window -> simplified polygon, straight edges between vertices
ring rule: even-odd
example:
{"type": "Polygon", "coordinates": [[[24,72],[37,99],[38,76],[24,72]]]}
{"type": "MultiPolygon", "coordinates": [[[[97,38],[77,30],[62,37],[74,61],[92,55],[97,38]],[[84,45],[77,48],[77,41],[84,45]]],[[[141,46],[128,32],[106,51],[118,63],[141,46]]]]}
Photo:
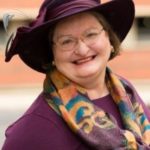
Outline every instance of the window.
{"type": "Polygon", "coordinates": [[[150,41],[150,17],[140,17],[142,18],[137,18],[137,25],[138,29],[137,27],[138,31],[138,39],[141,40],[146,41],[150,41]]]}
{"type": "MultiPolygon", "coordinates": [[[[1,47],[6,43],[7,35],[4,28],[3,23],[4,22],[0,21],[0,47],[1,47]]],[[[1,50],[1,49],[0,48],[0,50],[1,50]]]]}

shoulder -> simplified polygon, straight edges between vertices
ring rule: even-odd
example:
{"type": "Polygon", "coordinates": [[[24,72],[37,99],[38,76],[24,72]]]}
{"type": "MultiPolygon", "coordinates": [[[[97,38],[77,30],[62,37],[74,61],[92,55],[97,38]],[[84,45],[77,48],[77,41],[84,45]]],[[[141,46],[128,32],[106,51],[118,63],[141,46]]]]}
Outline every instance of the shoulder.
{"type": "Polygon", "coordinates": [[[128,80],[124,78],[119,76],[119,77],[121,81],[125,87],[126,90],[130,97],[131,101],[134,100],[135,100],[139,103],[140,103],[143,108],[146,115],[149,121],[150,121],[150,111],[148,107],[146,105],[143,99],[142,99],[132,83],[128,80]]]}
{"type": "Polygon", "coordinates": [[[128,86],[133,89],[135,90],[135,88],[133,84],[131,83],[132,82],[127,79],[121,76],[117,75],[122,83],[124,84],[122,85],[128,86]]]}
{"type": "Polygon", "coordinates": [[[135,87],[131,82],[132,81],[130,81],[125,78],[121,76],[118,76],[124,87],[126,91],[129,95],[131,98],[132,101],[133,96],[136,96],[138,101],[139,98],[141,101],[141,98],[138,93],[135,87]]]}
{"type": "Polygon", "coordinates": [[[130,83],[132,82],[128,80],[121,76],[118,76],[124,87],[126,91],[129,95],[131,99],[131,100],[136,98],[137,101],[143,101],[139,95],[136,89],[132,83],[130,83]]]}
{"type": "Polygon", "coordinates": [[[57,137],[61,136],[60,131],[59,133],[59,128],[55,122],[46,119],[40,116],[33,114],[27,114],[19,119],[19,120],[9,127],[6,132],[6,140],[4,146],[4,150],[10,149],[11,150],[21,149],[22,150],[32,150],[36,149],[43,150],[43,149],[47,150],[47,146],[51,145],[51,147],[54,143],[54,138],[55,140],[57,135],[57,137]]]}
{"type": "Polygon", "coordinates": [[[43,97],[43,94],[41,94],[35,101],[22,117],[21,117],[14,123],[8,127],[5,134],[6,134],[6,138],[3,150],[14,150],[18,149],[27,150],[41,149],[38,147],[42,146],[43,147],[41,148],[46,150],[46,145],[52,145],[54,141],[56,135],[59,137],[61,135],[59,131],[59,126],[56,122],[58,116],[46,104],[43,97]]]}

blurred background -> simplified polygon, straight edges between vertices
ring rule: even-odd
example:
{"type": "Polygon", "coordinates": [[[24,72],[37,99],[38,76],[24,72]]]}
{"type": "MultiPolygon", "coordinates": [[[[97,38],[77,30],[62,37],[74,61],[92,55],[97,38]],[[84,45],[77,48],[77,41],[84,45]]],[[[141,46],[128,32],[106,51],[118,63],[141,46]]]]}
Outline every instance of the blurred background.
{"type": "MultiPolygon", "coordinates": [[[[5,138],[4,133],[8,125],[9,125],[21,116],[24,112],[31,104],[42,90],[44,75],[40,73],[34,71],[25,65],[20,59],[17,55],[12,58],[11,62],[7,63],[4,62],[5,58],[5,48],[7,40],[11,33],[15,33],[16,28],[21,25],[24,25],[31,21],[38,13],[38,8],[43,0],[36,0],[32,1],[22,0],[0,0],[0,149],[5,138]],[[3,15],[7,13],[15,15],[9,24],[8,28],[8,32],[6,34],[2,21],[3,15]]],[[[130,80],[130,81],[135,87],[147,105],[150,105],[150,96],[149,92],[150,88],[150,0],[134,0],[136,7],[136,17],[133,25],[127,37],[122,44],[122,51],[120,56],[110,62],[109,65],[112,70],[130,80]]],[[[102,0],[102,2],[106,2],[106,0],[102,0]]]]}

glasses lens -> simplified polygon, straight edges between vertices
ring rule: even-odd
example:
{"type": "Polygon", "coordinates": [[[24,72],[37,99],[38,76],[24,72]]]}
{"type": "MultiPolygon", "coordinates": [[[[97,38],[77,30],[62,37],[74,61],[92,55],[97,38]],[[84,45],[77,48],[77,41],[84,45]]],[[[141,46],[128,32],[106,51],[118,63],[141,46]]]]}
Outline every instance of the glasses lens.
{"type": "Polygon", "coordinates": [[[92,30],[90,30],[86,35],[85,33],[84,42],[88,45],[90,45],[95,43],[96,41],[97,43],[97,39],[98,40],[101,33],[102,32],[96,29],[92,30]]]}
{"type": "Polygon", "coordinates": [[[76,43],[76,40],[74,38],[70,37],[66,37],[68,36],[60,38],[58,42],[62,49],[62,50],[66,51],[71,50],[75,47],[76,43]]]}

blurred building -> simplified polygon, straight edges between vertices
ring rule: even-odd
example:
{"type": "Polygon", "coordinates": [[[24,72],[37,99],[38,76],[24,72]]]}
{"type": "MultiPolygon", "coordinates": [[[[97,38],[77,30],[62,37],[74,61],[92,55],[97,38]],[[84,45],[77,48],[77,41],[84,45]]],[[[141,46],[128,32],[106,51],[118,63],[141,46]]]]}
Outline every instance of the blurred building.
{"type": "MultiPolygon", "coordinates": [[[[19,25],[24,25],[32,20],[36,16],[38,12],[38,8],[43,0],[28,1],[18,0],[7,0],[3,1],[1,0],[0,3],[0,62],[1,62],[0,66],[1,70],[0,77],[0,84],[5,86],[9,85],[18,84],[38,84],[42,83],[44,76],[43,74],[39,74],[23,64],[20,60],[18,56],[15,56],[10,63],[4,63],[4,51],[6,43],[8,39],[8,35],[14,32],[19,25]],[[4,29],[2,21],[3,15],[7,13],[15,15],[9,25],[9,29],[7,35],[4,29]]],[[[146,82],[150,80],[150,27],[150,0],[134,0],[136,7],[136,17],[134,23],[130,32],[127,37],[124,41],[122,45],[123,45],[123,50],[120,56],[110,62],[110,66],[117,72],[122,75],[132,80],[141,80],[146,82]]],[[[107,0],[102,0],[103,3],[107,0]]]]}

